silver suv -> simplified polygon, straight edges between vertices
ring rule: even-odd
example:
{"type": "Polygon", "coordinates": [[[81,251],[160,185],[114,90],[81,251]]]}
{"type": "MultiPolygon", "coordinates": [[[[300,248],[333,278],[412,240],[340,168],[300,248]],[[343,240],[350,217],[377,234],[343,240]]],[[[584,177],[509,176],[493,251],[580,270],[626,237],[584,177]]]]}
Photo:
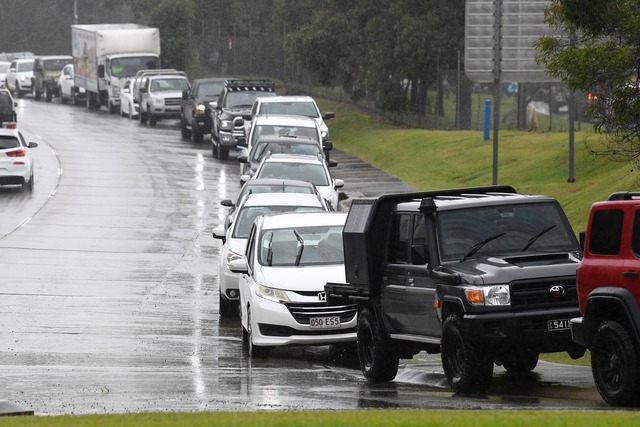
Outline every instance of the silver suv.
{"type": "Polygon", "coordinates": [[[189,90],[190,86],[185,73],[181,72],[176,74],[164,75],[157,75],[149,76],[146,80],[142,82],[140,87],[139,114],[139,119],[142,124],[148,121],[150,126],[156,126],[158,119],[169,118],[180,118],[181,112],[182,91],[189,90]]]}
{"type": "Polygon", "coordinates": [[[5,86],[18,97],[21,98],[27,93],[31,92],[33,76],[34,58],[23,58],[21,59],[16,59],[11,62],[9,70],[6,76],[6,82],[5,86]]]}

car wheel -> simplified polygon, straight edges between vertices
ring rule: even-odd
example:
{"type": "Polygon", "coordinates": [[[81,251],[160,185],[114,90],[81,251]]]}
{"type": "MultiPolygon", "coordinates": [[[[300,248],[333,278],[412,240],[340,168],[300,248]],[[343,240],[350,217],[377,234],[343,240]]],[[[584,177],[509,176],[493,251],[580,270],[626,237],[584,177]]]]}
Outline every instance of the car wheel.
{"type": "Polygon", "coordinates": [[[118,112],[119,107],[111,102],[112,101],[108,101],[108,109],[110,114],[117,114],[118,112]]]}
{"type": "MultiPolygon", "coordinates": [[[[20,84],[16,83],[16,93],[18,98],[23,98],[25,94],[25,92],[21,90],[19,85],[20,84]]],[[[40,97],[36,98],[39,99],[39,98],[40,97]]]]}
{"type": "Polygon", "coordinates": [[[34,173],[31,173],[29,181],[22,184],[23,191],[27,191],[30,193],[32,193],[34,188],[35,181],[34,180],[34,173]]]}
{"type": "Polygon", "coordinates": [[[267,356],[269,352],[270,348],[265,346],[258,346],[254,345],[253,340],[253,331],[252,322],[251,311],[250,307],[247,307],[247,343],[249,356],[253,358],[263,358],[267,356]]]}
{"type": "Polygon", "coordinates": [[[203,133],[199,128],[196,123],[192,123],[191,130],[192,128],[191,133],[192,139],[194,143],[202,143],[203,141],[203,137],[204,137],[203,133]]]}
{"type": "Polygon", "coordinates": [[[221,317],[238,317],[239,303],[235,300],[228,300],[221,297],[223,296],[219,296],[219,312],[221,317]]]}
{"type": "Polygon", "coordinates": [[[67,104],[67,100],[68,101],[63,95],[62,89],[59,85],[58,90],[59,95],[60,93],[60,100],[61,104],[67,104]]]}
{"type": "Polygon", "coordinates": [[[638,370],[638,356],[632,340],[627,331],[619,323],[612,321],[607,321],[602,323],[596,332],[591,350],[591,363],[593,376],[599,393],[606,402],[614,406],[636,406],[639,402],[638,391],[639,387],[638,370]]]}
{"type": "MultiPolygon", "coordinates": [[[[41,98],[41,93],[37,91],[35,84],[34,82],[32,85],[32,95],[35,100],[40,100],[41,98]]],[[[21,97],[20,92],[18,87],[18,96],[21,97]]]]}
{"type": "Polygon", "coordinates": [[[181,119],[181,135],[182,139],[186,140],[190,138],[191,138],[191,132],[187,127],[186,122],[185,124],[184,119],[181,119]]]}
{"type": "Polygon", "coordinates": [[[397,374],[399,363],[399,357],[386,336],[380,330],[377,320],[372,312],[368,309],[364,309],[358,314],[357,335],[357,346],[359,365],[366,379],[372,382],[387,382],[393,380],[397,374]]]}
{"type": "Polygon", "coordinates": [[[506,370],[511,373],[517,374],[521,374],[529,372],[535,369],[537,365],[539,358],[539,354],[535,352],[515,352],[509,359],[505,361],[503,365],[506,370]]]}
{"type": "Polygon", "coordinates": [[[44,90],[44,97],[46,102],[51,102],[53,97],[53,95],[50,88],[49,87],[45,85],[44,90]]]}
{"type": "Polygon", "coordinates": [[[229,157],[229,149],[230,148],[219,145],[217,152],[219,161],[220,160],[227,160],[229,157]]]}
{"type": "Polygon", "coordinates": [[[143,124],[147,123],[148,117],[147,113],[142,111],[140,111],[139,114],[139,122],[143,124]]]}
{"type": "Polygon", "coordinates": [[[464,393],[482,393],[489,387],[493,374],[493,362],[486,352],[479,346],[471,342],[467,336],[462,320],[456,315],[451,315],[444,321],[441,344],[441,358],[446,378],[454,391],[464,393]]]}
{"type": "Polygon", "coordinates": [[[155,127],[157,124],[157,118],[154,114],[150,113],[149,113],[148,117],[149,121],[149,125],[153,127],[155,127]]]}

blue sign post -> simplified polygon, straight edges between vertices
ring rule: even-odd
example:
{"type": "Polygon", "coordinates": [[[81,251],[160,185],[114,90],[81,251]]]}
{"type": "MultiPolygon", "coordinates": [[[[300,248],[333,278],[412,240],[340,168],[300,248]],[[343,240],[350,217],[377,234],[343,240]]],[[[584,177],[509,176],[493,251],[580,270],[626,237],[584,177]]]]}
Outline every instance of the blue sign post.
{"type": "Polygon", "coordinates": [[[491,120],[490,122],[491,114],[491,100],[486,98],[485,103],[484,125],[484,141],[488,141],[490,137],[490,126],[491,120]]]}

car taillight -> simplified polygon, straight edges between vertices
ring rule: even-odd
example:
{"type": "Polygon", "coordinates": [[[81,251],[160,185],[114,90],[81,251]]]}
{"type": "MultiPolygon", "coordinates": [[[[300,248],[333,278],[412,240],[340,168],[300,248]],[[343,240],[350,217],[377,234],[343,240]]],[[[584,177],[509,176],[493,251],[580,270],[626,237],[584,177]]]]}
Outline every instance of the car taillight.
{"type": "Polygon", "coordinates": [[[4,128],[11,129],[16,129],[17,127],[17,123],[15,122],[5,122],[3,125],[4,128]]]}
{"type": "Polygon", "coordinates": [[[22,149],[17,149],[19,150],[15,150],[7,152],[6,151],[6,155],[9,157],[22,157],[26,156],[26,150],[22,149]]]}

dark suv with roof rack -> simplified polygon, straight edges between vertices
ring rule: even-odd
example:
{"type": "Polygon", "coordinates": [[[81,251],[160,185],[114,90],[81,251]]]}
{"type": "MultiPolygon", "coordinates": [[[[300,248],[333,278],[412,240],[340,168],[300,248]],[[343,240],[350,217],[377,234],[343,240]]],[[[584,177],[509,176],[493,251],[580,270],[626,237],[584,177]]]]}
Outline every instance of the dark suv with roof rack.
{"type": "Polygon", "coordinates": [[[480,393],[489,387],[493,374],[493,364],[503,365],[510,372],[527,372],[535,368],[540,353],[567,351],[574,358],[582,357],[585,349],[572,341],[568,321],[578,313],[575,275],[580,256],[579,244],[562,209],[556,200],[548,196],[518,194],[511,186],[495,186],[387,195],[372,199],[353,199],[343,233],[347,284],[327,283],[326,288],[328,304],[332,305],[354,301],[358,303],[358,354],[362,371],[369,381],[391,381],[397,373],[400,358],[411,358],[419,352],[440,353],[445,375],[455,392],[480,393]]]}
{"type": "Polygon", "coordinates": [[[227,159],[231,148],[235,148],[239,143],[243,143],[246,137],[244,129],[244,120],[251,120],[251,109],[255,100],[259,97],[276,95],[274,83],[268,80],[230,80],[224,81],[224,87],[212,112],[212,128],[211,135],[213,156],[222,160],[227,159]]]}

